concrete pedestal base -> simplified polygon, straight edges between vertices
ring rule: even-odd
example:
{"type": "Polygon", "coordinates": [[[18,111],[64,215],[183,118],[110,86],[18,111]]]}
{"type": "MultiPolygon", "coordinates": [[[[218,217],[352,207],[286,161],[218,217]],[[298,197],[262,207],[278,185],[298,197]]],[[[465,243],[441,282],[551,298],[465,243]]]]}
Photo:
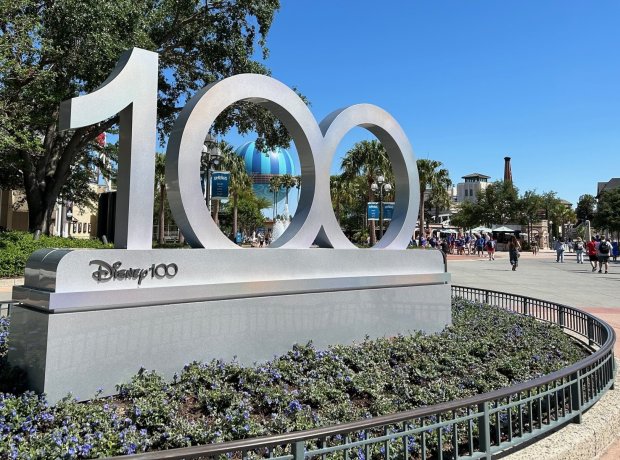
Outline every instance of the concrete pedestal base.
{"type": "MultiPolygon", "coordinates": [[[[80,283],[65,285],[61,292],[42,290],[39,285],[15,289],[14,296],[21,297],[25,305],[12,310],[9,361],[28,370],[30,388],[46,393],[52,402],[71,392],[79,399],[90,399],[100,387],[104,395],[115,394],[117,384],[125,382],[142,367],[155,370],[169,378],[193,360],[230,359],[236,356],[243,365],[267,360],[290,349],[293,344],[312,340],[320,349],[336,343],[351,343],[369,337],[389,336],[419,330],[437,332],[451,322],[450,285],[441,254],[435,251],[377,251],[291,250],[292,276],[284,277],[280,267],[266,266],[259,276],[279,281],[252,281],[252,271],[237,271],[233,279],[238,293],[225,291],[225,283],[210,284],[209,279],[217,270],[213,268],[202,275],[205,284],[184,286],[177,278],[173,287],[165,287],[165,279],[157,286],[142,285],[131,290],[124,289],[126,282],[95,283],[90,274],[99,267],[83,268],[89,290],[79,291],[80,283]],[[357,262],[360,253],[375,260],[364,276],[350,276],[352,272],[363,270],[346,257],[351,252],[357,262]],[[317,256],[324,257],[324,277],[308,276],[317,256]],[[420,273],[425,265],[434,268],[434,273],[420,273]],[[54,295],[67,302],[64,310],[54,295]],[[175,291],[179,301],[171,301],[175,291]],[[158,289],[162,302],[156,302],[158,289]],[[332,260],[338,251],[341,257],[332,260]]],[[[57,267],[56,278],[60,278],[64,269],[60,262],[72,254],[80,253],[73,265],[89,259],[114,258],[114,251],[73,251],[54,261],[57,267]]],[[[233,251],[229,251],[230,259],[257,256],[269,259],[271,253],[287,253],[287,250],[233,251]]],[[[182,276],[188,262],[184,257],[199,257],[202,250],[176,251],[178,276],[182,276]]],[[[153,264],[171,254],[162,251],[150,251],[153,264]]],[[[39,269],[45,270],[45,260],[38,262],[39,269]]],[[[48,268],[44,275],[50,280],[48,268]]]]}

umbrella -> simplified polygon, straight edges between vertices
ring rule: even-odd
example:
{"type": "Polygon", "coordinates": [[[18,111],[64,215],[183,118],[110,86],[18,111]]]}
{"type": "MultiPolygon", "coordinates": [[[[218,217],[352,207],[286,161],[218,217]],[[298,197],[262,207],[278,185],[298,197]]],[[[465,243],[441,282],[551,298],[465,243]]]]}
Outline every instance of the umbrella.
{"type": "Polygon", "coordinates": [[[517,230],[514,230],[504,226],[502,226],[491,230],[494,232],[513,233],[517,230]]]}
{"type": "Polygon", "coordinates": [[[492,229],[486,227],[480,226],[472,229],[471,228],[471,232],[476,233],[481,233],[481,232],[485,233],[489,233],[493,231],[492,229]]]}

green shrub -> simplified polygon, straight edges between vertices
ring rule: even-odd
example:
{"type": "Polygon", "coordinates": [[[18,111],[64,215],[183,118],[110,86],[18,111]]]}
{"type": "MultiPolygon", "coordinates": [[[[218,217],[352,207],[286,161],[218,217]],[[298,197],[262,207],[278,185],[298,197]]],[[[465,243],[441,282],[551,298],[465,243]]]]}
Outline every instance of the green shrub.
{"type": "MultiPolygon", "coordinates": [[[[33,394],[0,394],[0,457],[19,456],[23,458],[89,458],[226,441],[313,428],[430,405],[489,391],[547,374],[574,363],[585,356],[585,352],[557,327],[492,307],[456,299],[453,303],[453,324],[440,333],[427,335],[421,333],[364,341],[349,346],[340,345],[317,351],[311,344],[295,345],[287,354],[253,367],[244,367],[235,362],[189,363],[170,383],[154,372],[141,371],[120,387],[119,396],[80,403],[68,398],[50,408],[44,397],[33,394]]],[[[430,446],[435,442],[433,433],[428,435],[430,446]]],[[[411,438],[412,453],[417,448],[411,438]]]]}
{"type": "Polygon", "coordinates": [[[66,238],[42,235],[38,240],[34,240],[33,235],[27,232],[10,231],[10,232],[0,232],[0,277],[8,277],[23,276],[26,262],[32,253],[37,250],[47,248],[91,248],[96,249],[111,248],[112,244],[105,245],[98,240],[66,238]]]}

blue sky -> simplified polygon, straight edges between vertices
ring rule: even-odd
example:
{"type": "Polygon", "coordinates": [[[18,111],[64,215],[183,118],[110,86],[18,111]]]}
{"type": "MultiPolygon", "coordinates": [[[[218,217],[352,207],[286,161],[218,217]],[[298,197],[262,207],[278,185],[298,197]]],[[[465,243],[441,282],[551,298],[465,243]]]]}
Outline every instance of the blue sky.
{"type": "MultiPolygon", "coordinates": [[[[596,183],[620,174],[620,1],[387,1],[284,0],[268,37],[270,55],[266,62],[274,77],[298,89],[308,98],[317,121],[337,108],[364,102],[380,105],[399,121],[411,141],[417,158],[441,160],[456,184],[466,173],[481,172],[497,180],[503,177],[504,156],[512,157],[513,180],[521,192],[534,189],[540,192],[552,190],[575,204],[582,193],[596,194],[596,183]]],[[[338,154],[343,155],[356,141],[373,137],[359,127],[342,141],[338,154]]]]}

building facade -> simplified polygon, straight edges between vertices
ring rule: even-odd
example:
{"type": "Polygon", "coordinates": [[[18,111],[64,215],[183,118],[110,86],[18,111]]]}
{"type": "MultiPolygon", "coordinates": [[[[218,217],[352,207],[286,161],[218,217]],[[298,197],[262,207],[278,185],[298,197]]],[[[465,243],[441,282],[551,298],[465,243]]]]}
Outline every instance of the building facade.
{"type": "Polygon", "coordinates": [[[491,177],[478,173],[472,173],[461,178],[465,181],[457,184],[456,201],[457,203],[470,202],[476,202],[478,193],[489,185],[488,179],[491,177]]]}
{"type": "MultiPolygon", "coordinates": [[[[97,232],[97,215],[96,210],[92,210],[88,208],[80,208],[73,206],[71,209],[71,216],[67,217],[67,208],[64,204],[56,204],[50,225],[50,235],[61,236],[69,236],[84,239],[96,238],[97,232]]],[[[23,193],[15,190],[0,190],[0,227],[5,230],[28,231],[29,223],[28,210],[28,206],[23,193]]]]}

